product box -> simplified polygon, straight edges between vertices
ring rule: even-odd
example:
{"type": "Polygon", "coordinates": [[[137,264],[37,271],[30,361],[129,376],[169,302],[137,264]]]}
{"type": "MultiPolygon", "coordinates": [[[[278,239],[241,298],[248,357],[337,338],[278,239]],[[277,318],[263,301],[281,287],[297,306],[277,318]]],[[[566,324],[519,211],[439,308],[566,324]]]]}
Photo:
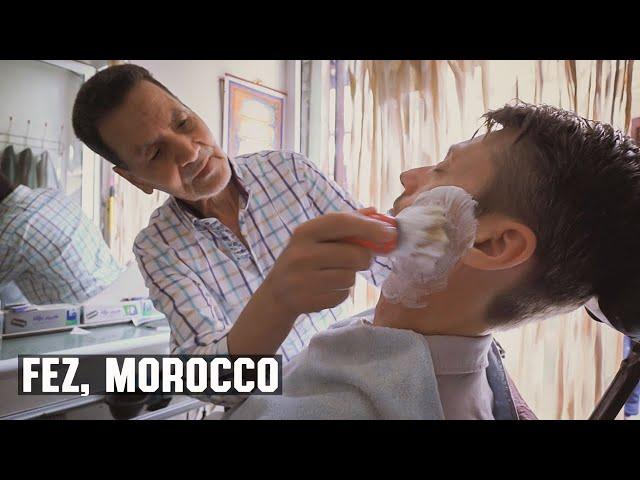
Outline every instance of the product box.
{"type": "Polygon", "coordinates": [[[110,304],[92,305],[86,303],[83,307],[82,324],[89,324],[132,322],[136,325],[163,318],[165,317],[153,307],[153,303],[148,299],[137,299],[133,300],[127,300],[110,304]]]}
{"type": "Polygon", "coordinates": [[[82,324],[88,324],[127,322],[141,315],[141,306],[139,301],[125,301],[110,304],[88,305],[83,305],[82,324]]]}
{"type": "Polygon", "coordinates": [[[4,333],[9,334],[76,326],[80,324],[81,310],[79,306],[68,304],[55,304],[53,305],[23,305],[11,307],[4,311],[4,333]]]}

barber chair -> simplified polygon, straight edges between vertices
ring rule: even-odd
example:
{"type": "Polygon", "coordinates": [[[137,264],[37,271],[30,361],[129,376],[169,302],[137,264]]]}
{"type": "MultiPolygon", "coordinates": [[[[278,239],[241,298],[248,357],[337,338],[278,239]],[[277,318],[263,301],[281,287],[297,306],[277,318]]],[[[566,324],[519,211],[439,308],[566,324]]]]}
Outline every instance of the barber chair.
{"type": "Polygon", "coordinates": [[[616,375],[591,414],[589,420],[613,420],[617,416],[640,379],[640,321],[640,306],[622,302],[618,305],[614,304],[599,303],[597,299],[593,299],[585,305],[586,311],[592,319],[610,326],[633,340],[633,346],[627,358],[623,360],[616,375]]]}

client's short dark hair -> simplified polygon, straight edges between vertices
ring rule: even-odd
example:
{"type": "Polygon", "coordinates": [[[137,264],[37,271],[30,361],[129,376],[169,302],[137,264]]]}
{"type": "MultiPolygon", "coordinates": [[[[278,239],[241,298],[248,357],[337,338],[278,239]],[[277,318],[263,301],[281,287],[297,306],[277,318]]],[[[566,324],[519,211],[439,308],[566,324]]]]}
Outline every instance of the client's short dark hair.
{"type": "Polygon", "coordinates": [[[515,142],[495,153],[496,173],[490,186],[478,197],[480,212],[501,212],[519,220],[531,228],[538,238],[534,256],[533,269],[520,285],[495,299],[487,314],[491,324],[502,325],[526,318],[578,307],[594,295],[605,299],[617,294],[630,280],[637,277],[640,265],[638,242],[640,235],[640,160],[638,145],[629,137],[607,124],[582,118],[575,113],[550,106],[519,103],[485,113],[484,119],[489,133],[497,125],[518,131],[515,142]]]}

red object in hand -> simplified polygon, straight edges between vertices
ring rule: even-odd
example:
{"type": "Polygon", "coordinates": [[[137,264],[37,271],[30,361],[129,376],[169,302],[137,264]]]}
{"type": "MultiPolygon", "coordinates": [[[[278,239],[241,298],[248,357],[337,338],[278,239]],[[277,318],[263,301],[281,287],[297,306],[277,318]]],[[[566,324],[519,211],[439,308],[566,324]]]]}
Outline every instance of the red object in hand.
{"type": "MultiPolygon", "coordinates": [[[[351,237],[346,239],[347,242],[361,246],[371,250],[377,253],[384,254],[390,253],[392,251],[397,247],[397,237],[393,240],[380,244],[368,240],[351,237]]],[[[395,217],[390,216],[378,213],[365,213],[366,216],[389,224],[397,229],[398,227],[398,223],[395,217]]]]}

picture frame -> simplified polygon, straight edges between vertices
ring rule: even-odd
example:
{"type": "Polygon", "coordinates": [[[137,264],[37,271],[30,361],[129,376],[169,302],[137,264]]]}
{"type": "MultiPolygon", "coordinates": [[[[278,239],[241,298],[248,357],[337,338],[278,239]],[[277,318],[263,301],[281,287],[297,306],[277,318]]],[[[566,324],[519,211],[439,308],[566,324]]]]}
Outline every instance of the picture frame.
{"type": "Polygon", "coordinates": [[[246,80],[231,74],[226,74],[222,80],[223,86],[223,118],[222,147],[229,157],[233,158],[239,155],[265,150],[278,150],[283,148],[285,135],[286,93],[257,83],[246,80]]]}

